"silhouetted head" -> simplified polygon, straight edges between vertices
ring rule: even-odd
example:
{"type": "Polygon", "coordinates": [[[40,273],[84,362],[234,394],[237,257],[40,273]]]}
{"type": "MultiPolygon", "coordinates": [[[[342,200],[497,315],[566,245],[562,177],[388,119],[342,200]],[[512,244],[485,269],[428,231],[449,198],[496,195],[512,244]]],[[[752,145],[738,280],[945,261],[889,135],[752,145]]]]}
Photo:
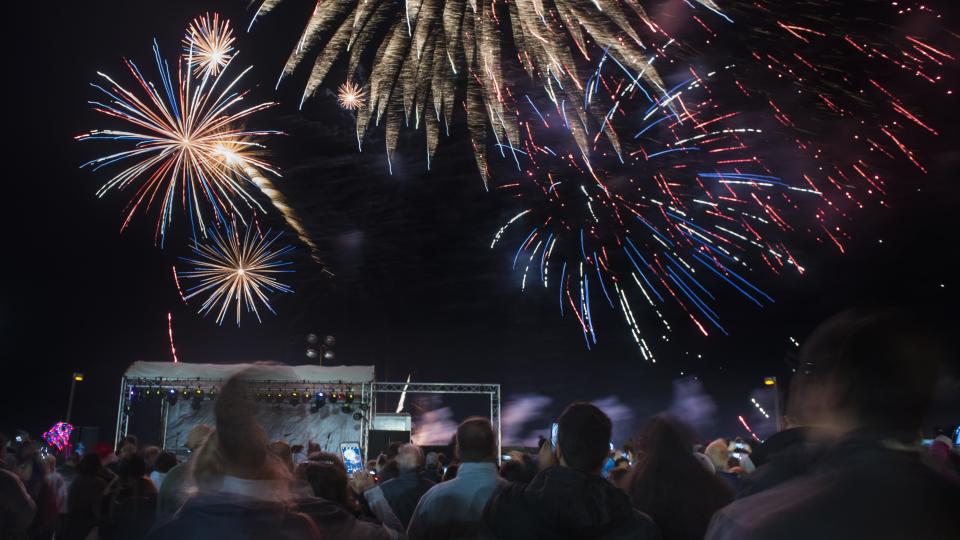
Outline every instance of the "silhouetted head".
{"type": "Polygon", "coordinates": [[[920,426],[932,396],[942,352],[930,330],[905,313],[891,310],[850,310],[832,317],[819,326],[805,342],[800,352],[800,364],[796,385],[791,385],[790,415],[798,416],[812,424],[843,432],[858,428],[911,431],[920,426]]]}
{"type": "Polygon", "coordinates": [[[557,452],[561,465],[589,473],[598,473],[609,454],[609,444],[612,432],[612,424],[610,418],[596,406],[587,402],[574,402],[565,409],[558,419],[558,447],[557,452]]]}
{"type": "Polygon", "coordinates": [[[492,424],[488,419],[481,417],[471,417],[462,422],[457,428],[457,444],[456,453],[460,462],[496,462],[497,443],[495,434],[492,424]]]}

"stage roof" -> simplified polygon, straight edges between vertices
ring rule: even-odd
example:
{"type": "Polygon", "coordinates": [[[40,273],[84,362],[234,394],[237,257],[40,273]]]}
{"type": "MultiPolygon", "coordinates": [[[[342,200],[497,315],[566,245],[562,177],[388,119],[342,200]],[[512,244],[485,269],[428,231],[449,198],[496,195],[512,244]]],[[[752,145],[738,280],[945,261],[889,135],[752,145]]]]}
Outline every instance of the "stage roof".
{"type": "Polygon", "coordinates": [[[249,379],[255,381],[290,382],[306,381],[320,383],[352,382],[359,383],[374,381],[374,366],[325,366],[309,365],[293,366],[269,363],[231,364],[209,364],[136,361],[128,368],[124,375],[127,379],[155,379],[159,378],[184,380],[193,379],[226,379],[238,372],[246,370],[249,379]]]}

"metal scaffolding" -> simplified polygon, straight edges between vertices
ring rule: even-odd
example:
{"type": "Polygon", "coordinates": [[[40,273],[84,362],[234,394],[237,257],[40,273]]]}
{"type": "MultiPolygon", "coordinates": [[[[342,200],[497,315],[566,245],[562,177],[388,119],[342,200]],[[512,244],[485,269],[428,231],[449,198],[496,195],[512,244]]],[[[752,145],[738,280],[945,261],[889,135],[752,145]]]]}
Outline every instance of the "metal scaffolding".
{"type": "Polygon", "coordinates": [[[475,384],[412,382],[373,382],[371,386],[373,398],[371,410],[376,412],[376,394],[401,393],[405,391],[412,394],[485,394],[489,396],[490,402],[490,420],[495,429],[497,438],[497,455],[499,460],[501,452],[501,397],[499,384],[475,384]]]}

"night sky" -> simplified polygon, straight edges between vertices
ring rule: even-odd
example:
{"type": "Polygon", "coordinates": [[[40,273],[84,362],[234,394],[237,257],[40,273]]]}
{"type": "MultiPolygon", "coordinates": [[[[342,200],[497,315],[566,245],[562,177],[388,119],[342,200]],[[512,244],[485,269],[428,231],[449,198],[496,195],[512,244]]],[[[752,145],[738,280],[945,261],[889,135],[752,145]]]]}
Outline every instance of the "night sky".
{"type": "MultiPolygon", "coordinates": [[[[302,82],[295,77],[272,89],[312,3],[293,1],[245,33],[250,14],[244,1],[127,1],[15,3],[7,17],[4,184],[2,220],[4,286],[0,295],[0,431],[42,431],[65,415],[72,371],[86,373],[74,404],[74,424],[112,430],[121,373],[133,360],[168,361],[167,313],[171,311],[178,357],[185,362],[223,363],[268,360],[303,364],[306,334],[336,335],[336,363],[376,365],[378,379],[501,383],[505,401],[537,395],[553,399],[523,431],[543,431],[565,403],[575,399],[605,399],[631,409],[625,420],[635,430],[646,416],[671,406],[675,380],[694,375],[717,405],[708,435],[741,434],[735,415],[752,413],[749,398],[767,374],[787,377],[796,348],[788,338],[802,339],[822,319],[848,306],[882,303],[918,306],[955,338],[957,290],[955,245],[957,188],[956,110],[945,110],[939,147],[927,148],[928,176],[905,169],[892,185],[889,208],[870,208],[847,227],[853,237],[844,255],[821,243],[802,248],[807,275],[751,276],[777,302],[762,310],[737,297],[724,298],[720,312],[731,335],[703,337],[674,312],[671,343],[652,342],[658,364],[645,363],[616,312],[596,309],[599,344],[590,352],[570,314],[561,320],[554,290],[531,289],[520,294],[519,273],[511,272],[513,248],[489,249],[491,236],[512,213],[505,201],[484,191],[461,123],[441,140],[431,172],[426,171],[421,132],[405,131],[392,176],[388,173],[381,132],[373,128],[361,154],[356,149],[353,118],[338,108],[333,92],[323,92],[297,111],[302,82]],[[73,141],[75,134],[111,123],[87,108],[97,70],[123,76],[122,56],[133,58],[155,79],[150,47],[154,36],[169,59],[177,52],[186,23],[208,9],[229,16],[238,32],[241,65],[256,65],[246,80],[256,99],[281,101],[281,106],[258,116],[253,127],[282,129],[288,135],[270,142],[271,160],[284,170],[280,186],[303,217],[336,277],[324,276],[301,248],[291,281],[296,293],[276,298],[277,316],[266,315],[262,325],[248,316],[239,330],[229,319],[220,327],[178,299],[170,268],[186,250],[185,220],[176,220],[171,245],[162,250],[153,243],[155,213],[137,216],[132,226],[119,235],[126,192],[97,199],[95,193],[108,175],[79,169],[81,163],[105,153],[106,143],[73,141]]],[[[933,424],[956,423],[960,417],[957,361],[945,372],[933,424]]],[[[455,403],[455,418],[484,412],[483,403],[455,403]]],[[[275,212],[260,218],[266,227],[285,228],[275,212]]]]}

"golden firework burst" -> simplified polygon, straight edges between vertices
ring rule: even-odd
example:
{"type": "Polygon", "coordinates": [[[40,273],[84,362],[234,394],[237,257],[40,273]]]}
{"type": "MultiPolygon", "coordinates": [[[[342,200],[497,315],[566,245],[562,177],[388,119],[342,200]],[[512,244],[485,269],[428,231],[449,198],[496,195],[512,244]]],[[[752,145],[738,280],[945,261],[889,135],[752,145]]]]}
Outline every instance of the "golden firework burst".
{"type": "Polygon", "coordinates": [[[350,80],[340,86],[338,93],[338,102],[341,107],[346,110],[357,110],[363,106],[365,102],[365,92],[363,88],[350,80]]]}

